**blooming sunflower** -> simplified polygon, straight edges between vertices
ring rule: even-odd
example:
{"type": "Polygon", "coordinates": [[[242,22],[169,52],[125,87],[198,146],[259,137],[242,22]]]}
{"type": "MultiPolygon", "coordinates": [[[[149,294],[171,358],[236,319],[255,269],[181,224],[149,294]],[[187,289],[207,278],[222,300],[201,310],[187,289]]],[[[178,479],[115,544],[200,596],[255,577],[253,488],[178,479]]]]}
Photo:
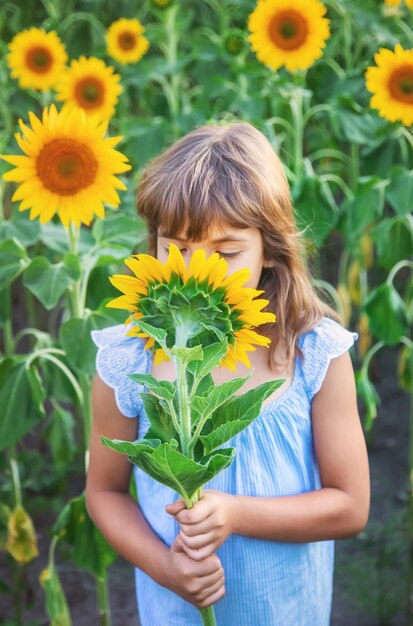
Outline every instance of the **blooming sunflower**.
{"type": "Polygon", "coordinates": [[[384,48],[380,49],[374,56],[377,67],[368,67],[365,74],[367,89],[374,94],[370,101],[370,106],[378,110],[380,115],[390,121],[400,121],[407,126],[413,124],[413,49],[404,50],[400,44],[396,44],[394,52],[384,48]]]}
{"type": "Polygon", "coordinates": [[[107,51],[110,56],[121,64],[135,63],[140,60],[142,56],[146,53],[150,45],[148,40],[143,36],[144,28],[138,19],[131,19],[121,18],[111,24],[106,34],[107,51]]]}
{"type": "Polygon", "coordinates": [[[257,6],[248,19],[248,27],[251,32],[248,38],[259,61],[275,70],[279,69],[283,64],[289,72],[310,67],[316,59],[322,56],[322,50],[325,46],[325,40],[330,36],[329,20],[323,17],[327,10],[325,6],[318,0],[258,0],[257,6]]]}
{"type": "MultiPolygon", "coordinates": [[[[250,272],[248,268],[237,271],[227,277],[227,262],[215,252],[207,260],[205,250],[199,249],[193,254],[187,269],[179,247],[170,243],[168,258],[164,266],[158,259],[146,254],[135,255],[124,261],[136,276],[116,275],[109,278],[112,284],[124,294],[107,303],[107,307],[125,309],[133,313],[127,318],[125,325],[131,322],[135,325],[125,334],[130,336],[149,337],[138,327],[141,321],[167,331],[166,342],[168,347],[174,346],[177,332],[188,331],[188,347],[192,347],[191,340],[196,345],[208,345],[225,335],[229,344],[228,351],[219,364],[235,371],[238,360],[251,367],[246,351],[255,351],[254,344],[268,346],[270,339],[255,332],[252,328],[268,322],[275,322],[276,316],[272,313],[260,310],[269,303],[264,299],[252,300],[264,291],[241,287],[249,279],[250,272]],[[176,330],[181,325],[181,331],[176,330]]],[[[156,343],[155,358],[156,365],[169,357],[152,336],[145,345],[145,349],[152,348],[156,343]]]]}
{"type": "Polygon", "coordinates": [[[56,86],[57,92],[56,99],[64,102],[64,108],[79,107],[88,114],[96,115],[100,121],[109,118],[113,115],[119,94],[123,91],[119,84],[120,76],[114,73],[114,67],[106,66],[103,61],[94,57],[87,58],[83,55],[77,60],[73,60],[62,76],[56,86]]]}
{"type": "Polygon", "coordinates": [[[30,111],[29,115],[32,129],[19,120],[23,136],[18,133],[14,135],[25,156],[0,155],[2,159],[17,167],[3,175],[4,180],[20,183],[12,198],[13,201],[22,201],[18,210],[22,211],[30,208],[30,220],[40,216],[40,223],[47,223],[57,213],[66,228],[71,220],[77,227],[81,223],[89,225],[95,214],[104,218],[103,202],[107,202],[114,206],[118,206],[120,201],[116,189],[126,189],[125,185],[113,175],[125,172],[131,168],[126,157],[113,148],[123,137],[104,138],[108,122],[99,123],[95,118],[90,118],[79,108],[58,112],[53,103],[49,108],[44,108],[41,120],[30,111]]]}
{"type": "Polygon", "coordinates": [[[33,27],[17,34],[8,45],[10,53],[6,56],[11,72],[11,76],[18,79],[21,88],[28,89],[46,90],[52,88],[60,77],[67,60],[67,55],[63,44],[55,31],[47,32],[43,29],[33,27]]]}

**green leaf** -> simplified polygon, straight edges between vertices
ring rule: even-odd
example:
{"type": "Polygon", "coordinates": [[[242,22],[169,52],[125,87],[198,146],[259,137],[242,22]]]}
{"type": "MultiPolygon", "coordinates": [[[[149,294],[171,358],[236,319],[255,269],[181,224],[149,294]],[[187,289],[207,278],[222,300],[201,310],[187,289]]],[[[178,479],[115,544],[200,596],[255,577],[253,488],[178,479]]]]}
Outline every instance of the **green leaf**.
{"type": "Polygon", "coordinates": [[[377,407],[380,403],[380,398],[375,388],[363,370],[360,370],[355,373],[355,377],[357,390],[357,395],[363,399],[365,404],[365,414],[364,425],[367,433],[371,429],[377,416],[377,407]]]}
{"type": "Polygon", "coordinates": [[[53,534],[59,535],[59,538],[65,542],[70,546],[70,556],[73,562],[79,567],[88,570],[98,577],[102,578],[110,565],[116,560],[116,553],[109,545],[98,528],[94,525],[87,512],[85,501],[85,495],[83,495],[73,499],[66,505],[52,529],[53,534]]]}
{"type": "Polygon", "coordinates": [[[37,367],[32,364],[27,370],[27,375],[31,390],[33,400],[35,404],[37,412],[43,417],[45,416],[45,412],[43,404],[46,399],[46,391],[44,387],[43,382],[37,367]]]}
{"type": "Polygon", "coordinates": [[[109,215],[102,219],[95,221],[92,229],[92,233],[99,247],[111,246],[114,245],[131,250],[137,245],[137,241],[142,240],[146,234],[146,227],[143,220],[133,215],[120,214],[109,215]]]}
{"type": "Polygon", "coordinates": [[[45,591],[46,601],[45,605],[47,614],[51,620],[50,626],[71,626],[72,624],[70,614],[65,595],[55,568],[49,563],[48,567],[40,574],[40,582],[45,591]]]}
{"type": "Polygon", "coordinates": [[[166,341],[167,333],[164,329],[158,328],[149,324],[144,322],[140,319],[138,325],[141,330],[146,333],[157,341],[159,345],[163,347],[166,346],[166,341]]]}
{"type": "Polygon", "coordinates": [[[320,246],[334,227],[338,218],[337,207],[333,204],[327,183],[322,181],[318,176],[304,176],[294,183],[291,190],[296,210],[297,221],[300,228],[308,227],[309,235],[314,243],[318,246],[320,246]]]}
{"type": "Polygon", "coordinates": [[[409,257],[413,248],[413,217],[410,215],[405,215],[383,220],[376,225],[371,231],[371,236],[377,248],[377,264],[389,270],[399,261],[409,257]]]}
{"type": "Polygon", "coordinates": [[[40,301],[45,307],[49,310],[55,307],[66,290],[73,281],[73,279],[63,263],[59,263],[52,265],[45,257],[39,256],[33,259],[24,274],[23,283],[40,301]]]}
{"type": "Polygon", "coordinates": [[[385,283],[370,292],[364,304],[363,309],[367,314],[369,318],[369,327],[376,337],[382,340],[388,345],[393,345],[397,344],[402,336],[407,335],[408,329],[408,323],[406,306],[399,294],[391,284],[385,283]]]}
{"type": "Polygon", "coordinates": [[[197,379],[203,378],[219,365],[222,359],[226,354],[228,350],[228,343],[226,339],[222,342],[217,342],[202,348],[203,356],[200,360],[193,361],[188,364],[188,371],[197,379]]]}
{"type": "Polygon", "coordinates": [[[0,405],[2,409],[0,424],[0,451],[14,444],[33,428],[37,422],[41,420],[44,414],[43,407],[38,404],[43,393],[37,376],[28,370],[25,363],[27,356],[6,357],[0,364],[0,405]],[[36,393],[33,398],[33,389],[36,393]]]}
{"type": "Polygon", "coordinates": [[[342,212],[342,216],[341,225],[344,232],[349,241],[356,241],[364,229],[382,215],[384,207],[385,191],[385,181],[376,176],[366,176],[359,178],[355,195],[353,199],[346,199],[341,206],[342,212]]]}
{"type": "Polygon", "coordinates": [[[144,392],[140,393],[144,406],[144,408],[151,425],[144,437],[145,439],[159,439],[163,442],[169,442],[173,438],[180,438],[174,427],[170,412],[155,396],[149,393],[144,392]]]}
{"type": "Polygon", "coordinates": [[[199,438],[204,447],[206,455],[227,441],[247,427],[255,418],[259,416],[263,402],[269,397],[284,383],[286,379],[278,379],[280,380],[266,382],[248,391],[244,394],[230,398],[226,403],[221,406],[205,424],[202,430],[199,438]]]}
{"type": "Polygon", "coordinates": [[[192,347],[178,348],[174,346],[171,349],[172,354],[176,355],[180,360],[180,361],[186,365],[192,362],[202,360],[202,355],[203,353],[201,345],[196,345],[198,346],[192,347]]]}
{"type": "Polygon", "coordinates": [[[21,218],[13,217],[12,219],[0,221],[0,240],[6,240],[4,239],[14,238],[20,242],[25,246],[33,245],[38,241],[40,233],[40,226],[38,220],[30,220],[26,218],[21,218]]]}
{"type": "Polygon", "coordinates": [[[65,322],[60,326],[59,335],[60,342],[72,367],[88,374],[93,375],[95,371],[96,347],[91,338],[90,333],[92,330],[105,328],[110,320],[107,316],[94,312],[89,312],[82,318],[71,319],[65,322]]]}
{"type": "Polygon", "coordinates": [[[74,435],[74,421],[72,413],[66,410],[54,401],[54,409],[49,418],[50,420],[45,434],[52,453],[54,465],[60,472],[68,467],[74,456],[76,449],[76,445],[74,435]]]}
{"type": "Polygon", "coordinates": [[[147,387],[156,395],[168,401],[173,401],[176,391],[176,387],[172,382],[168,381],[158,381],[153,375],[149,374],[129,374],[128,377],[138,383],[147,387]]]}
{"type": "Polygon", "coordinates": [[[1,289],[9,285],[27,266],[29,262],[29,258],[22,244],[17,239],[13,238],[12,239],[8,239],[0,243],[0,287],[1,289]]]}
{"type": "Polygon", "coordinates": [[[219,385],[213,387],[207,395],[202,397],[196,396],[191,403],[191,408],[199,415],[197,421],[202,420],[209,416],[221,405],[234,395],[234,393],[244,385],[247,380],[251,377],[253,370],[250,370],[245,378],[238,378],[227,381],[219,385]]]}
{"type": "MultiPolygon", "coordinates": [[[[62,256],[68,252],[68,236],[67,229],[60,223],[50,222],[40,225],[40,237],[43,244],[49,249],[60,253],[62,256]]],[[[81,228],[78,243],[78,252],[81,257],[87,253],[91,249],[94,244],[94,240],[91,231],[86,228],[81,228]]]]}
{"type": "Polygon", "coordinates": [[[167,443],[162,443],[158,440],[138,440],[134,442],[114,440],[102,437],[102,443],[117,451],[128,455],[130,461],[139,467],[153,478],[176,491],[187,501],[191,498],[198,489],[221,471],[230,465],[235,455],[235,448],[223,449],[205,457],[198,463],[188,458],[167,443]]]}
{"type": "Polygon", "coordinates": [[[68,253],[63,256],[63,265],[66,270],[68,275],[74,280],[78,280],[81,275],[81,271],[80,260],[77,254],[68,253]]]}
{"type": "Polygon", "coordinates": [[[412,210],[413,186],[413,170],[408,170],[404,167],[400,165],[395,165],[390,172],[390,178],[391,182],[386,191],[386,197],[389,202],[397,213],[400,215],[410,214],[412,210]]]}

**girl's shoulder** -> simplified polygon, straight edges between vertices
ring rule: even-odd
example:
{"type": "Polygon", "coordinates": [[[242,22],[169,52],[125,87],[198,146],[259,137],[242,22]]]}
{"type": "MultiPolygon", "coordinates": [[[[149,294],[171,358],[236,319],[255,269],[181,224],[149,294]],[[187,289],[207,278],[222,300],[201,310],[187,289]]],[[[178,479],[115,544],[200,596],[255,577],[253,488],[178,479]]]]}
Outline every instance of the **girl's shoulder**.
{"type": "Polygon", "coordinates": [[[145,349],[145,343],[143,339],[135,336],[127,336],[128,328],[125,324],[117,324],[103,329],[91,331],[91,337],[98,349],[96,356],[96,370],[101,379],[114,390],[116,403],[120,411],[124,416],[133,418],[138,416],[142,406],[142,401],[138,391],[144,391],[144,387],[130,379],[128,374],[147,373],[150,362],[150,351],[145,349]]]}
{"type": "Polygon", "coordinates": [[[324,317],[315,327],[301,335],[299,339],[299,345],[302,351],[303,355],[302,369],[305,388],[311,399],[320,389],[328,368],[330,362],[332,358],[339,356],[350,349],[358,338],[358,333],[349,330],[334,320],[328,317],[324,317]]]}

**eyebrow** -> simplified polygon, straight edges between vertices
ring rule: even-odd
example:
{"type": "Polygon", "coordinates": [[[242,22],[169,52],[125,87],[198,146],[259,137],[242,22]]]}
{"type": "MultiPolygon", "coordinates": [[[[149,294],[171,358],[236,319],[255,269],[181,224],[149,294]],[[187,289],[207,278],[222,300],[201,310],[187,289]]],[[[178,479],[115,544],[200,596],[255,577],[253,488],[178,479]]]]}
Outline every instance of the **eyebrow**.
{"type": "MultiPolygon", "coordinates": [[[[246,242],[249,240],[248,239],[231,236],[227,236],[211,241],[211,243],[218,244],[216,243],[235,242],[246,242]]],[[[175,235],[171,233],[159,233],[158,235],[159,237],[168,238],[174,239],[178,241],[185,242],[186,240],[175,235]]]]}

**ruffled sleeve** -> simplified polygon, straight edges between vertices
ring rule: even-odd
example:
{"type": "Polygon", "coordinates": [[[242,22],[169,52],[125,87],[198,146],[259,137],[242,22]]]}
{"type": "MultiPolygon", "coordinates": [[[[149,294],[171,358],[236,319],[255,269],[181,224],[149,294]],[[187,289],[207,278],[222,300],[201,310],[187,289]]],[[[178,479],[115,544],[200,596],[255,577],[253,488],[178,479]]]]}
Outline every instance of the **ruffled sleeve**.
{"type": "Polygon", "coordinates": [[[327,372],[328,367],[331,359],[340,355],[349,350],[354,343],[358,338],[358,333],[350,331],[345,328],[340,324],[328,317],[324,317],[321,323],[303,336],[301,347],[304,355],[303,372],[305,387],[310,399],[311,400],[320,389],[327,372]]]}
{"type": "Polygon", "coordinates": [[[91,337],[98,349],[96,357],[96,370],[102,380],[114,390],[116,403],[120,411],[124,416],[132,418],[139,416],[143,403],[139,393],[146,390],[144,386],[137,383],[128,377],[128,374],[141,373],[147,373],[150,366],[150,350],[144,350],[144,341],[138,337],[129,337],[125,335],[128,329],[123,323],[100,330],[91,330],[91,337]]]}

